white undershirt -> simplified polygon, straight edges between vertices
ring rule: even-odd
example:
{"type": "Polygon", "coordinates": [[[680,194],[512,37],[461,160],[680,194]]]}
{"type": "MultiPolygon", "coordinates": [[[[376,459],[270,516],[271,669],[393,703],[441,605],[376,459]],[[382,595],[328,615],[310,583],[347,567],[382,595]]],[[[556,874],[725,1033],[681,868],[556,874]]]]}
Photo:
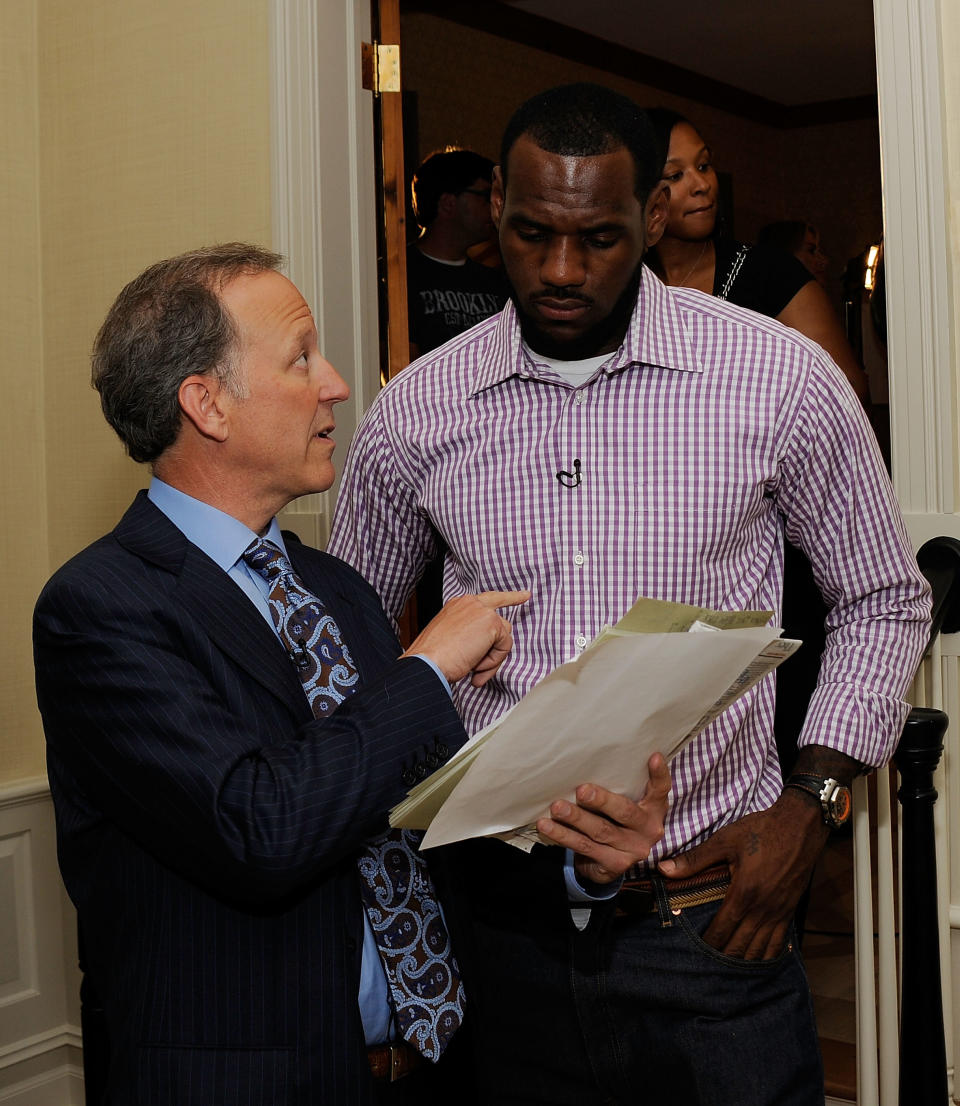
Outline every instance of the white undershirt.
{"type": "Polygon", "coordinates": [[[532,350],[524,342],[524,350],[530,360],[536,364],[547,368],[553,373],[559,376],[573,387],[579,387],[592,377],[595,373],[613,354],[607,353],[579,360],[563,360],[547,357],[532,350]]]}

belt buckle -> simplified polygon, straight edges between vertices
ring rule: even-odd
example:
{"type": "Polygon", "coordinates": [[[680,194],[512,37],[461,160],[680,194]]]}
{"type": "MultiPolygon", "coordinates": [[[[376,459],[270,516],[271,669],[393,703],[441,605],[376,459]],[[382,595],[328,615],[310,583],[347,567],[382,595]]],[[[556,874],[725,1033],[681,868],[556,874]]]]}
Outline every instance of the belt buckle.
{"type": "Polygon", "coordinates": [[[406,1070],[401,1070],[403,1057],[402,1045],[390,1041],[387,1046],[389,1057],[389,1082],[396,1082],[406,1074],[406,1070]]]}

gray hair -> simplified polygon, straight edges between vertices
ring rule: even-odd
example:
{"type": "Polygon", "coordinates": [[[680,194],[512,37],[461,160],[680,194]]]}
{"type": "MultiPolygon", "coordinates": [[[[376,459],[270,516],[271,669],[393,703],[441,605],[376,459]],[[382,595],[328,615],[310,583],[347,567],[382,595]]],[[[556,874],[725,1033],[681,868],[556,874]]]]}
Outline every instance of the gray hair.
{"type": "Polygon", "coordinates": [[[245,383],[237,363],[239,337],[234,320],[219,298],[219,289],[238,276],[278,270],[283,259],[277,254],[252,244],[230,243],[192,251],[154,264],[127,285],[114,302],[96,338],[92,358],[92,385],[99,391],[103,413],[124,444],[133,461],[152,462],[177,440],[182,419],[178,396],[181,383],[192,374],[210,375],[238,399],[245,396],[245,383]]]}

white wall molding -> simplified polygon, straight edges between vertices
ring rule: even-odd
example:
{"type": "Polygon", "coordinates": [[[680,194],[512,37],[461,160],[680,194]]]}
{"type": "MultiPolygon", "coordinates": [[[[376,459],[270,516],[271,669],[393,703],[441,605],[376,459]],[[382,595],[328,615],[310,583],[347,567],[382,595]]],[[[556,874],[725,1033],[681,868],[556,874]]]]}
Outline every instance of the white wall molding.
{"type": "Polygon", "coordinates": [[[0,1086],[0,1102],[8,1106],[83,1106],[85,1102],[81,1054],[64,1050],[60,1056],[54,1057],[55,1063],[6,1086],[0,1086]]]}
{"type": "Polygon", "coordinates": [[[81,1031],[79,1026],[68,1024],[61,1024],[27,1038],[0,1046],[0,1070],[19,1064],[64,1047],[82,1049],[81,1031]]]}
{"type": "MultiPolygon", "coordinates": [[[[376,216],[372,108],[372,95],[361,88],[360,42],[370,38],[370,6],[367,0],[271,0],[271,119],[273,246],[288,258],[287,272],[314,310],[322,351],[351,386],[351,399],[336,408],[339,471],[358,422],[379,387],[379,350],[376,275],[376,216]]],[[[281,522],[295,529],[306,542],[322,546],[327,540],[334,491],[302,497],[281,514],[281,522]]]]}
{"type": "Polygon", "coordinates": [[[0,783],[0,809],[21,805],[29,804],[49,797],[49,785],[46,776],[23,779],[6,783],[0,783]]]}
{"type": "Polygon", "coordinates": [[[70,1106],[82,1103],[82,1059],[79,1014],[74,915],[64,893],[57,863],[53,808],[46,779],[41,777],[0,785],[0,1020],[0,1102],[26,1106],[70,1106]]]}
{"type": "Polygon", "coordinates": [[[956,388],[952,357],[953,350],[948,228],[944,171],[943,88],[940,29],[940,0],[874,0],[883,194],[891,422],[894,482],[905,512],[953,515],[958,509],[956,426],[956,388]]]}
{"type": "MultiPolygon", "coordinates": [[[[950,257],[951,239],[948,215],[944,117],[945,86],[941,29],[941,0],[874,0],[884,221],[893,480],[915,545],[940,534],[960,537],[960,497],[955,328],[950,257]]],[[[960,985],[960,964],[951,961],[950,927],[956,918],[952,906],[960,896],[960,857],[949,831],[950,802],[960,798],[960,765],[957,760],[957,666],[948,637],[940,645],[950,658],[943,667],[943,706],[952,720],[936,785],[944,797],[935,809],[941,910],[941,962],[945,977],[944,1004],[948,1075],[952,1090],[954,1059],[960,1051],[960,1019],[954,1019],[954,1000],[960,985]]]]}

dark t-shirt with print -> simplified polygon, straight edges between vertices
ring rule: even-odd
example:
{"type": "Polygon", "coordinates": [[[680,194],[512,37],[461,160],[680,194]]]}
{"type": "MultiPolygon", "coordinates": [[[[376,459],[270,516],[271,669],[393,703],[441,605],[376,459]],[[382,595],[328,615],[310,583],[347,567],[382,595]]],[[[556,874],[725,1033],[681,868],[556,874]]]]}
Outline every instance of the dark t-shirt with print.
{"type": "Polygon", "coordinates": [[[468,259],[461,265],[448,264],[431,259],[413,245],[407,251],[408,306],[410,341],[416,344],[421,354],[433,349],[500,310],[506,301],[507,293],[505,280],[499,272],[468,259]]]}

